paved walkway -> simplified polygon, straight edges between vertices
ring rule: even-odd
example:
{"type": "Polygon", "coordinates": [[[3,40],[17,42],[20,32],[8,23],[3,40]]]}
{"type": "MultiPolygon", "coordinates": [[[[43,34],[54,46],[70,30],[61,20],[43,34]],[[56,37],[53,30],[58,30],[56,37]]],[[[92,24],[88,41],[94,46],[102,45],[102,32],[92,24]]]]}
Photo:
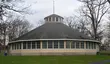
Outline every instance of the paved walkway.
{"type": "Polygon", "coordinates": [[[95,62],[89,63],[92,64],[102,64],[109,63],[110,61],[110,60],[103,60],[105,61],[95,62]]]}

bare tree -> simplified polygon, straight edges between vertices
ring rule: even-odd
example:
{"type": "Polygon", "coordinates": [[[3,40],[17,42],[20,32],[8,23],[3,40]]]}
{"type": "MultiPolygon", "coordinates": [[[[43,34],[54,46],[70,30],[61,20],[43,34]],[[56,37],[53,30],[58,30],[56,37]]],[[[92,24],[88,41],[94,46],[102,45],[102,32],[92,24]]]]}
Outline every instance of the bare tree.
{"type": "Polygon", "coordinates": [[[64,22],[62,22],[68,26],[73,29],[77,29],[79,24],[78,25],[78,20],[76,16],[75,15],[67,17],[64,18],[64,22]]]}
{"type": "MultiPolygon", "coordinates": [[[[3,37],[4,43],[3,41],[4,45],[5,46],[6,44],[6,37],[7,33],[6,35],[9,25],[8,26],[9,23],[7,21],[10,13],[15,13],[13,14],[20,13],[27,13],[27,10],[29,6],[25,7],[17,7],[17,3],[21,1],[22,0],[18,1],[20,0],[1,0],[0,3],[0,31],[1,35],[0,36],[3,37]]],[[[5,51],[5,47],[4,46],[4,48],[5,51]]]]}
{"type": "Polygon", "coordinates": [[[37,27],[43,25],[45,22],[45,20],[42,20],[42,19],[37,22],[37,27]]]}
{"type": "Polygon", "coordinates": [[[32,27],[32,23],[31,25],[27,20],[19,18],[15,18],[17,19],[11,20],[11,22],[9,22],[9,26],[8,31],[9,41],[10,41],[26,33],[30,31],[32,27]]]}
{"type": "Polygon", "coordinates": [[[100,27],[101,27],[101,22],[102,22],[102,20],[105,14],[107,13],[110,7],[105,4],[103,4],[105,2],[105,0],[79,0],[80,2],[84,3],[84,5],[83,8],[81,9],[81,15],[83,16],[91,22],[91,31],[90,30],[92,38],[94,38],[95,40],[100,40],[101,36],[100,36],[103,32],[102,30],[100,30],[100,27]],[[103,5],[102,5],[103,4],[103,5]]]}
{"type": "Polygon", "coordinates": [[[5,45],[7,43],[3,43],[6,42],[6,34],[7,36],[6,32],[7,34],[8,22],[4,22],[6,23],[0,23],[0,27],[1,25],[0,30],[0,35],[2,39],[2,42],[1,43],[5,45]]]}
{"type": "Polygon", "coordinates": [[[90,29],[89,31],[88,27],[90,24],[89,25],[90,22],[86,20],[81,17],[79,17],[75,15],[67,17],[65,17],[64,22],[64,24],[65,24],[71,28],[76,30],[80,30],[78,31],[81,32],[84,34],[89,36],[90,33],[91,35],[90,29]]]}

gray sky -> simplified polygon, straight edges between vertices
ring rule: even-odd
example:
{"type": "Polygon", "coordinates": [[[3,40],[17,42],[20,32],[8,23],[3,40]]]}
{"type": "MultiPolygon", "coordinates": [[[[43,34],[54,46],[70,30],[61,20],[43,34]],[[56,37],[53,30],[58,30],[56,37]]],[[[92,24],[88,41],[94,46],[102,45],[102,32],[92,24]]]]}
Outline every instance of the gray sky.
{"type": "MultiPolygon", "coordinates": [[[[35,25],[36,25],[38,21],[49,15],[53,13],[53,0],[26,0],[27,5],[28,4],[32,4],[31,8],[30,9],[34,11],[34,14],[28,15],[26,15],[26,17],[29,21],[35,25]]],[[[69,16],[75,13],[75,10],[80,6],[80,2],[79,2],[76,0],[55,0],[55,14],[57,14],[64,17],[67,16],[69,16]]]]}

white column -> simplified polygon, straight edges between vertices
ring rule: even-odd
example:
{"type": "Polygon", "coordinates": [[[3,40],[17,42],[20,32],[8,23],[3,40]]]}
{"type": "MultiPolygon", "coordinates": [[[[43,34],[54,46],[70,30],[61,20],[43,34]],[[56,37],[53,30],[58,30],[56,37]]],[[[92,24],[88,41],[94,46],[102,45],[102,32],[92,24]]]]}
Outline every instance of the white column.
{"type": "Polygon", "coordinates": [[[48,48],[48,40],[47,42],[47,50],[48,48]]]}
{"type": "Polygon", "coordinates": [[[76,48],[76,42],[73,43],[75,43],[74,47],[75,45],[75,50],[76,48]]]}
{"type": "Polygon", "coordinates": [[[42,41],[40,41],[40,49],[42,49],[42,41]]]}
{"type": "Polygon", "coordinates": [[[37,49],[37,41],[35,41],[35,49],[37,49]]]}
{"type": "Polygon", "coordinates": [[[64,49],[66,49],[66,41],[64,41],[64,49]]]}
{"type": "Polygon", "coordinates": [[[86,49],[86,42],[84,42],[84,49],[86,49]]]}
{"type": "Polygon", "coordinates": [[[79,43],[79,47],[81,50],[81,45],[82,41],[80,42],[79,43]]]}
{"type": "Polygon", "coordinates": [[[10,50],[12,50],[12,44],[8,47],[10,47],[10,50]]]}
{"type": "Polygon", "coordinates": [[[60,44],[58,40],[58,50],[60,48],[60,44]]]}
{"type": "Polygon", "coordinates": [[[55,16],[55,21],[53,22],[56,22],[56,18],[55,16]]]}
{"type": "Polygon", "coordinates": [[[54,41],[52,41],[52,47],[54,50],[54,41]]]}
{"type": "Polygon", "coordinates": [[[60,18],[58,18],[58,22],[60,22],[60,18]]]}
{"type": "Polygon", "coordinates": [[[71,48],[71,44],[72,42],[70,40],[70,50],[71,48]]]}

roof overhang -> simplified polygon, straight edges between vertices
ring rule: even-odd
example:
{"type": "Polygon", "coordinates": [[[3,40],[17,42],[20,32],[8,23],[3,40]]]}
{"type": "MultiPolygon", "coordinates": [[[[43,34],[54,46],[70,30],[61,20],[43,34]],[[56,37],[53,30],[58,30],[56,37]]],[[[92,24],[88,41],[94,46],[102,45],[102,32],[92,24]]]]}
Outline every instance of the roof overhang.
{"type": "Polygon", "coordinates": [[[95,40],[83,39],[30,39],[26,40],[22,40],[12,41],[7,44],[18,42],[29,41],[37,41],[50,40],[68,40],[81,41],[90,41],[95,42],[100,44],[100,41],[95,40]]]}

